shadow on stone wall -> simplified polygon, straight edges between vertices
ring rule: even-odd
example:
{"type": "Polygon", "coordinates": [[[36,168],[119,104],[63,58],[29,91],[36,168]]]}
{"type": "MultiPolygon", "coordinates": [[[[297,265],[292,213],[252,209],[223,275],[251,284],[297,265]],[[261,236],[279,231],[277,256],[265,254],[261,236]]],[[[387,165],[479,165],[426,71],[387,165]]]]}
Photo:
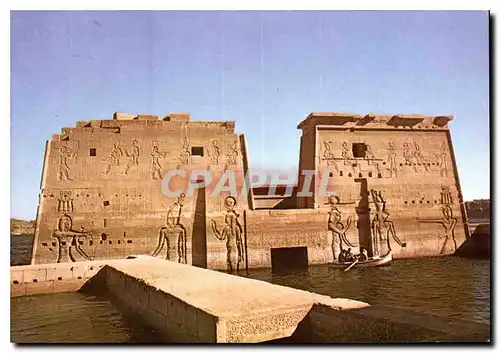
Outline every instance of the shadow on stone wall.
{"type": "Polygon", "coordinates": [[[454,319],[443,318],[427,314],[422,314],[402,309],[378,307],[368,307],[359,309],[341,310],[322,304],[315,304],[307,315],[298,326],[295,332],[289,337],[271,341],[264,343],[384,343],[425,342],[489,342],[491,337],[490,325],[454,319]]]}
{"type": "Polygon", "coordinates": [[[475,229],[471,236],[467,238],[465,242],[458,248],[454,255],[467,258],[472,258],[489,259],[491,255],[490,242],[490,224],[479,224],[475,229]]]}

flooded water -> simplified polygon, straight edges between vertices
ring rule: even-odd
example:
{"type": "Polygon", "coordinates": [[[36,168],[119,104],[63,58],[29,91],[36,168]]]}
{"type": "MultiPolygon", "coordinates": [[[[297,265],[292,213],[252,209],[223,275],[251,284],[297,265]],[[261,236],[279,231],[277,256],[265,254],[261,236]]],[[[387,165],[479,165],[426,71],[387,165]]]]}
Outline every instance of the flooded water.
{"type": "Polygon", "coordinates": [[[249,277],[299,289],[305,290],[333,297],[356,299],[374,305],[380,305],[412,310],[422,313],[427,313],[443,317],[456,318],[489,324],[490,318],[490,260],[472,260],[455,257],[437,257],[402,260],[396,260],[389,267],[367,268],[354,268],[347,272],[332,269],[327,265],[310,266],[307,271],[287,274],[277,275],[266,269],[250,271],[249,277]]]}
{"type": "Polygon", "coordinates": [[[157,343],[161,342],[159,335],[152,330],[143,327],[138,319],[131,316],[127,316],[105,297],[79,293],[58,293],[60,294],[29,296],[25,297],[11,298],[11,342],[18,343],[157,343]]]}
{"type": "MultiPolygon", "coordinates": [[[[248,277],[330,296],[354,299],[366,302],[372,305],[380,305],[406,309],[445,317],[490,324],[490,260],[471,260],[454,257],[439,257],[394,261],[391,266],[380,268],[355,268],[347,272],[331,269],[328,265],[310,266],[307,271],[279,275],[271,273],[270,269],[250,270],[248,277]]],[[[135,342],[159,342],[159,338],[153,331],[143,328],[137,318],[128,317],[106,297],[77,293],[61,293],[61,294],[16,298],[11,298],[11,341],[16,342],[90,342],[116,343],[135,342]]],[[[11,264],[28,264],[31,254],[31,237],[16,236],[10,238],[19,249],[11,249],[11,264]]]]}

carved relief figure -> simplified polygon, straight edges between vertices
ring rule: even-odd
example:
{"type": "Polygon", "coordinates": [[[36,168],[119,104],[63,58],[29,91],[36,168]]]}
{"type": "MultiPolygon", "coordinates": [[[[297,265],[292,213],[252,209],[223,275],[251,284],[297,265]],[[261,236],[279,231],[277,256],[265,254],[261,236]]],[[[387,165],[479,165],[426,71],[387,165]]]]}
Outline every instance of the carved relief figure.
{"type": "Polygon", "coordinates": [[[75,158],[76,160],[76,153],[67,147],[65,146],[61,146],[59,150],[59,161],[58,180],[63,181],[71,181],[74,179],[71,179],[69,175],[70,169],[68,165],[68,159],[75,158]]]}
{"type": "Polygon", "coordinates": [[[219,141],[215,140],[214,139],[211,143],[211,147],[208,151],[208,154],[210,158],[210,164],[213,165],[218,165],[219,161],[220,151],[219,145],[219,141]]]}
{"type": "Polygon", "coordinates": [[[350,163],[351,156],[346,142],[343,142],[342,144],[342,148],[341,152],[342,158],[344,162],[344,165],[349,165],[350,163]]]}
{"type": "Polygon", "coordinates": [[[334,166],[335,170],[338,172],[339,170],[337,164],[336,160],[335,162],[335,157],[331,150],[331,141],[324,141],[324,151],[323,156],[325,161],[326,160],[328,166],[334,166]]]}
{"type": "Polygon", "coordinates": [[[374,165],[378,174],[379,172],[380,174],[379,163],[375,161],[375,157],[371,147],[368,143],[367,145],[366,143],[365,160],[367,160],[368,165],[374,165]]]}
{"type": "Polygon", "coordinates": [[[92,260],[81,248],[78,241],[81,237],[86,238],[94,231],[85,231],[83,226],[79,231],[72,230],[72,218],[67,214],[63,214],[59,219],[57,225],[57,230],[52,232],[52,237],[56,239],[58,244],[58,248],[57,263],[66,262],[74,262],[76,261],[72,252],[73,247],[78,254],[87,260],[92,260]]]}
{"type": "Polygon", "coordinates": [[[178,198],[168,209],[164,227],[161,228],[159,234],[158,244],[151,256],[157,256],[166,245],[166,253],[165,258],[166,260],[175,261],[175,257],[177,257],[177,262],[187,264],[187,232],[185,227],[181,224],[180,219],[181,221],[182,208],[184,204],[185,195],[183,192],[178,198]]]}
{"type": "Polygon", "coordinates": [[[227,153],[226,154],[226,168],[227,170],[227,166],[235,166],[237,163],[237,158],[239,154],[238,149],[238,143],[237,141],[233,141],[227,153]]]}
{"type": "Polygon", "coordinates": [[[414,152],[412,151],[409,143],[404,143],[403,148],[404,146],[403,156],[405,160],[405,165],[408,165],[413,166],[414,171],[417,172],[418,172],[417,166],[414,160],[414,152]]]}
{"type": "Polygon", "coordinates": [[[57,208],[58,212],[70,213],[73,212],[73,205],[72,192],[70,191],[60,191],[60,196],[58,200],[58,206],[57,208]]]}
{"type": "Polygon", "coordinates": [[[448,174],[448,161],[447,146],[445,142],[443,142],[441,146],[441,151],[439,157],[440,175],[441,177],[446,176],[447,178],[448,174]]]}
{"type": "Polygon", "coordinates": [[[189,143],[187,137],[184,137],[183,143],[181,148],[181,152],[179,158],[178,168],[183,165],[185,165],[189,164],[189,160],[191,153],[190,154],[189,143]]]}
{"type": "Polygon", "coordinates": [[[110,154],[106,160],[106,166],[104,172],[104,174],[108,174],[112,166],[119,166],[121,156],[123,156],[123,152],[119,145],[119,142],[116,142],[113,147],[113,149],[110,154]]]}
{"type": "Polygon", "coordinates": [[[389,173],[390,173],[389,177],[397,177],[397,169],[396,156],[396,152],[394,144],[391,140],[388,144],[388,149],[387,147],[388,155],[389,173]]]}
{"type": "Polygon", "coordinates": [[[442,225],[444,229],[444,236],[439,236],[440,239],[444,237],[444,241],[440,248],[440,254],[444,254],[452,252],[457,250],[457,247],[454,232],[455,227],[458,221],[457,218],[453,217],[453,212],[451,207],[446,204],[441,205],[441,210],[442,214],[441,218],[425,218],[423,219],[417,218],[417,222],[422,223],[438,223],[442,225]]]}
{"type": "Polygon", "coordinates": [[[441,189],[441,204],[445,205],[449,205],[454,203],[453,202],[450,190],[448,186],[442,186],[441,189]]]}
{"type": "Polygon", "coordinates": [[[428,166],[418,143],[414,142],[414,160],[419,164],[423,164],[426,171],[429,171],[428,166]]]}
{"type": "Polygon", "coordinates": [[[348,240],[345,233],[349,230],[352,220],[351,216],[348,217],[345,224],[342,221],[342,216],[341,212],[337,207],[340,203],[339,197],[331,195],[328,200],[330,207],[328,223],[328,228],[332,233],[332,240],[331,249],[332,247],[333,260],[336,261],[338,254],[342,253],[344,243],[350,247],[354,246],[348,240]]]}
{"type": "Polygon", "coordinates": [[[139,159],[140,151],[137,140],[133,140],[132,145],[132,150],[133,151],[129,152],[125,149],[125,154],[127,158],[126,161],[124,173],[126,176],[131,166],[138,165],[139,163],[139,159]]]}
{"type": "Polygon", "coordinates": [[[236,199],[231,196],[227,196],[224,202],[224,207],[226,208],[226,212],[224,216],[224,225],[220,231],[217,228],[216,220],[211,220],[213,234],[218,239],[226,242],[227,258],[227,269],[229,273],[235,272],[239,272],[241,262],[242,264],[246,256],[243,241],[243,230],[238,218],[239,216],[235,209],[237,205],[236,199]]]}
{"type": "Polygon", "coordinates": [[[389,234],[396,242],[396,243],[402,247],[406,247],[406,243],[404,243],[397,237],[394,223],[387,218],[391,215],[386,208],[386,202],[382,196],[381,191],[376,191],[372,189],[370,191],[375,208],[375,214],[372,220],[371,224],[373,239],[373,252],[374,256],[380,256],[381,250],[388,252],[391,250],[389,234]],[[384,241],[386,245],[387,249],[381,249],[384,241]],[[385,233],[381,230],[384,229],[385,233]]]}
{"type": "Polygon", "coordinates": [[[161,170],[162,172],[162,167],[160,163],[160,158],[163,158],[162,159],[166,157],[166,153],[164,152],[160,152],[158,146],[155,145],[151,154],[150,154],[152,162],[152,177],[154,180],[161,179],[162,177],[161,170]]]}

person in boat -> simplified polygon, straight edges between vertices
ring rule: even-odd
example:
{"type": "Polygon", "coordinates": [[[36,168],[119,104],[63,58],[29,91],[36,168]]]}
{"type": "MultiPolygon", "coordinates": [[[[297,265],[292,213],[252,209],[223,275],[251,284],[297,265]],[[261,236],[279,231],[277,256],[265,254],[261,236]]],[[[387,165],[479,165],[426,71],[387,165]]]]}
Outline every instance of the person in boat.
{"type": "Polygon", "coordinates": [[[346,250],[344,249],[342,249],[340,253],[338,258],[338,262],[341,263],[346,262],[346,250]]]}
{"type": "Polygon", "coordinates": [[[368,260],[368,255],[367,250],[363,247],[361,247],[360,250],[360,254],[359,254],[356,256],[359,262],[363,262],[368,260]]]}
{"type": "Polygon", "coordinates": [[[349,249],[347,250],[345,256],[345,260],[346,262],[350,262],[355,261],[354,255],[351,252],[351,248],[347,248],[349,249]]]}

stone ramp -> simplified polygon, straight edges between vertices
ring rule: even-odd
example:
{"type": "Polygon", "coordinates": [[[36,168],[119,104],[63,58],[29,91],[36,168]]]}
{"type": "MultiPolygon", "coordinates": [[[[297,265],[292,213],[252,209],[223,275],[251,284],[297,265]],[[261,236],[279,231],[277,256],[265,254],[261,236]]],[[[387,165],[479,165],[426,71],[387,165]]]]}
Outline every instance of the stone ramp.
{"type": "Polygon", "coordinates": [[[366,303],[345,299],[335,299],[321,295],[260,281],[153,258],[140,257],[132,260],[111,263],[105,267],[107,288],[122,304],[138,313],[148,324],[165,335],[167,339],[179,342],[263,342],[292,336],[315,304],[322,304],[334,310],[357,309],[370,306],[366,303]]]}

